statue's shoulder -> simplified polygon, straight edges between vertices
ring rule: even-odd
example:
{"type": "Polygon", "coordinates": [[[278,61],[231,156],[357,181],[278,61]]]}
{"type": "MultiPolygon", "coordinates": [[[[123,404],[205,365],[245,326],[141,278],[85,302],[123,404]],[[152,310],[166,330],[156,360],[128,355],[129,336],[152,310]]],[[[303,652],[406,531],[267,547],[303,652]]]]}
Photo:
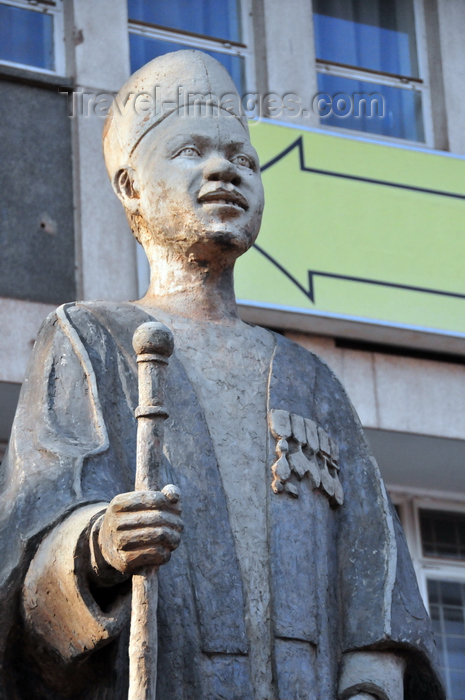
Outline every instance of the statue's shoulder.
{"type": "Polygon", "coordinates": [[[118,318],[125,317],[128,313],[132,313],[139,308],[131,302],[121,302],[111,301],[96,300],[92,301],[74,301],[63,304],[56,309],[51,315],[63,316],[78,318],[82,316],[87,317],[91,315],[97,316],[102,315],[106,315],[118,318]]]}
{"type": "Polygon", "coordinates": [[[342,383],[334,372],[322,358],[295,342],[279,334],[276,334],[276,350],[273,362],[270,387],[277,396],[285,397],[282,404],[292,404],[296,413],[310,413],[316,421],[331,433],[350,427],[360,433],[361,428],[359,419],[350,399],[342,383]]]}
{"type": "Polygon", "coordinates": [[[325,360],[315,353],[296,342],[278,333],[271,331],[276,339],[276,359],[281,363],[293,366],[297,372],[310,373],[319,377],[331,383],[335,382],[339,385],[340,381],[336,376],[325,360]]]}
{"type": "Polygon", "coordinates": [[[135,324],[144,322],[147,316],[146,312],[135,304],[131,302],[127,302],[105,301],[98,300],[94,301],[75,301],[63,304],[50,314],[46,322],[59,322],[65,325],[73,325],[83,329],[87,327],[104,326],[110,329],[113,327],[116,329],[123,327],[130,327],[135,324]]]}
{"type": "Polygon", "coordinates": [[[106,313],[119,317],[127,313],[129,308],[134,308],[134,304],[130,302],[122,302],[102,301],[98,300],[96,301],[73,301],[64,303],[49,313],[44,322],[45,323],[56,323],[57,319],[69,318],[71,317],[78,318],[82,316],[88,316],[92,314],[106,313]]]}
{"type": "Polygon", "coordinates": [[[140,324],[154,318],[148,316],[146,312],[135,304],[129,302],[85,301],[73,301],[60,306],[50,313],[41,326],[35,344],[46,349],[54,346],[59,347],[61,343],[69,343],[82,354],[85,348],[92,348],[96,351],[103,350],[109,343],[114,342],[118,345],[131,345],[133,333],[140,324]]]}

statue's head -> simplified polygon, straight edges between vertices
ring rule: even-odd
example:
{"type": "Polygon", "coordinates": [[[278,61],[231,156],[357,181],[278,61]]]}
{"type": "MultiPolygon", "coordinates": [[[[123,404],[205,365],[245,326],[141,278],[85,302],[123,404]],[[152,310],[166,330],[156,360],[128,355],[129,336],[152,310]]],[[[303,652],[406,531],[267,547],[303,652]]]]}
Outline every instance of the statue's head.
{"type": "Polygon", "coordinates": [[[134,74],[120,90],[105,125],[103,142],[106,166],[114,188],[125,209],[134,234],[148,252],[153,244],[171,247],[190,258],[206,259],[219,250],[234,258],[247,250],[258,235],[264,201],[257,154],[250,142],[246,119],[241,114],[239,97],[231,78],[218,61],[199,51],[187,50],[167,54],[151,61],[134,74]]]}

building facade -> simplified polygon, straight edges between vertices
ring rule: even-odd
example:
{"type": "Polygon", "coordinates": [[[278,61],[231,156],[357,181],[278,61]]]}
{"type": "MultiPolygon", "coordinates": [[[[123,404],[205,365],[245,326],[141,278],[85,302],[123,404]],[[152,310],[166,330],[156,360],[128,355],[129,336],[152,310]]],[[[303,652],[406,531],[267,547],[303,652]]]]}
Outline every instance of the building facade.
{"type": "Polygon", "coordinates": [[[147,262],[131,235],[124,213],[108,182],[101,151],[101,133],[110,98],[133,71],[161,52],[187,47],[209,51],[232,73],[252,120],[251,132],[264,164],[264,182],[273,216],[265,220],[263,238],[237,276],[241,313],[246,320],[279,330],[324,358],[341,379],[357,409],[406,532],[421,591],[435,624],[449,700],[465,699],[465,320],[465,287],[461,251],[465,213],[465,2],[456,0],[281,0],[0,0],[0,108],[2,212],[0,238],[0,442],[4,451],[30,351],[42,319],[57,305],[76,299],[138,299],[148,283],[147,262]],[[284,237],[271,221],[279,221],[280,211],[289,223],[284,237]]]}

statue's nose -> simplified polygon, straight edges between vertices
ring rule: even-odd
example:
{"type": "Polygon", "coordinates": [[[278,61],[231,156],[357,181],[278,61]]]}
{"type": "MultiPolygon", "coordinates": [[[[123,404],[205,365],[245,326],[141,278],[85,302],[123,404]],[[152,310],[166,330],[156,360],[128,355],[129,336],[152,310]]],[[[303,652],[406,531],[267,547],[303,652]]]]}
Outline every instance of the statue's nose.
{"type": "Polygon", "coordinates": [[[212,156],[206,163],[204,169],[204,176],[207,181],[221,181],[226,183],[230,183],[237,187],[241,182],[241,177],[238,172],[236,165],[224,157],[218,155],[216,156],[212,156]]]}

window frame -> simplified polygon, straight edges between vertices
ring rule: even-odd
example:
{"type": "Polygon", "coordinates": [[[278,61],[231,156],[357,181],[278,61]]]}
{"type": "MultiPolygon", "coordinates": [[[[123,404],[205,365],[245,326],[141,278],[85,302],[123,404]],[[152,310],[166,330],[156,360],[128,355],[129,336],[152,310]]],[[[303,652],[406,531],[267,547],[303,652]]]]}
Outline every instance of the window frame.
{"type": "Polygon", "coordinates": [[[242,43],[186,31],[165,27],[161,25],[148,23],[143,21],[128,19],[128,32],[137,35],[170,42],[181,43],[194,49],[214,51],[243,58],[245,67],[244,73],[245,85],[245,94],[255,92],[255,72],[251,0],[240,0],[240,15],[242,35],[242,43]]]}
{"type": "Polygon", "coordinates": [[[50,15],[53,17],[53,45],[55,69],[51,70],[39,67],[29,64],[14,62],[0,59],[0,66],[3,65],[22,69],[39,73],[46,75],[59,76],[66,76],[66,71],[64,29],[63,4],[63,0],[1,0],[2,4],[50,15]]]}
{"type": "Polygon", "coordinates": [[[315,56],[316,72],[333,76],[358,80],[371,83],[375,85],[381,85],[409,90],[416,90],[421,93],[424,136],[424,141],[416,141],[359,130],[345,128],[341,126],[327,125],[320,118],[320,128],[330,131],[336,130],[349,135],[363,135],[364,137],[407,145],[420,146],[434,148],[431,96],[430,88],[429,69],[427,54],[425,11],[423,0],[413,0],[419,77],[405,76],[396,75],[391,73],[362,68],[321,59],[315,56]]]}
{"type": "Polygon", "coordinates": [[[441,557],[424,556],[422,547],[420,523],[420,510],[431,510],[465,514],[465,495],[450,495],[427,494],[417,495],[406,493],[406,489],[397,489],[393,487],[387,487],[394,505],[398,506],[400,513],[400,517],[415,571],[421,595],[426,608],[429,613],[429,604],[427,592],[427,580],[431,579],[465,583],[465,560],[459,561],[441,557]]]}

